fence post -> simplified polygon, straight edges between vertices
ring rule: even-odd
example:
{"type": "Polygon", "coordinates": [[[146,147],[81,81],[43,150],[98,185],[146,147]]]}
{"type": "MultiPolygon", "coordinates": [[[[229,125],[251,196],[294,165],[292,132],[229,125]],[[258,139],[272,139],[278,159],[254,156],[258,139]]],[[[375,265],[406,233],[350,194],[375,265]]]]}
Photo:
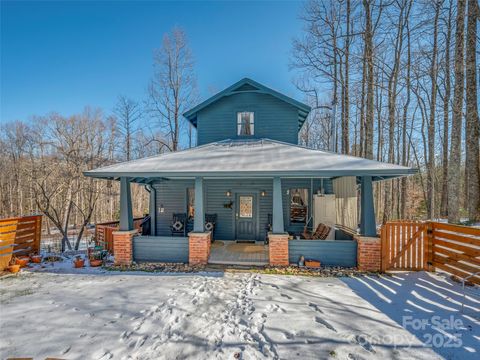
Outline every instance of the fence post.
{"type": "Polygon", "coordinates": [[[381,226],[381,271],[384,272],[387,270],[387,258],[386,253],[387,255],[386,233],[386,229],[387,225],[386,223],[381,226]]]}
{"type": "Polygon", "coordinates": [[[40,215],[38,215],[35,222],[35,231],[34,248],[34,252],[38,254],[40,253],[41,234],[42,226],[42,216],[40,215]]]}
{"type": "Polygon", "coordinates": [[[427,237],[426,246],[424,257],[424,270],[429,271],[431,272],[435,270],[433,266],[433,237],[434,223],[430,221],[426,221],[426,231],[427,237]]]}

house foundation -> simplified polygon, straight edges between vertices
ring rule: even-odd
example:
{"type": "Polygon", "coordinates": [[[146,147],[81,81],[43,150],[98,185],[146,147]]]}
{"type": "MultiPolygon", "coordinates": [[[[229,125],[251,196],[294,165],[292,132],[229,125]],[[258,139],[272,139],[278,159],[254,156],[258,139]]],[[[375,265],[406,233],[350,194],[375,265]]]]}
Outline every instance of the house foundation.
{"type": "Polygon", "coordinates": [[[272,266],[289,266],[289,247],[288,240],[289,242],[289,237],[288,233],[278,234],[268,233],[269,243],[269,264],[272,266]]]}
{"type": "Polygon", "coordinates": [[[211,241],[212,232],[191,232],[188,234],[189,240],[189,264],[194,265],[207,264],[210,255],[211,241]]]}
{"type": "Polygon", "coordinates": [[[381,238],[377,237],[373,237],[359,236],[358,235],[354,237],[357,242],[357,266],[359,270],[364,271],[381,271],[381,238]]]}
{"type": "Polygon", "coordinates": [[[115,265],[128,266],[132,265],[133,259],[133,237],[138,234],[138,230],[132,230],[128,231],[115,231],[112,233],[113,237],[114,261],[115,265]]]}

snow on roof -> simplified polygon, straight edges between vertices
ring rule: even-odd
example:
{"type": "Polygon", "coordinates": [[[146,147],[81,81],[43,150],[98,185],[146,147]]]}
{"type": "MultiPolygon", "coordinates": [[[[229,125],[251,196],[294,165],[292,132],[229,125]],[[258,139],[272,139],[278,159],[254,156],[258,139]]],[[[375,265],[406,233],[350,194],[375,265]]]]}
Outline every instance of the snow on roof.
{"type": "Polygon", "coordinates": [[[145,178],[154,177],[189,177],[200,176],[215,177],[238,176],[269,177],[273,176],[296,177],[303,176],[310,177],[373,176],[377,179],[396,177],[416,173],[416,169],[412,168],[319,150],[311,149],[268,139],[256,140],[225,140],[181,151],[163,154],[108,166],[85,172],[86,176],[102,178],[116,178],[122,176],[145,178]]]}

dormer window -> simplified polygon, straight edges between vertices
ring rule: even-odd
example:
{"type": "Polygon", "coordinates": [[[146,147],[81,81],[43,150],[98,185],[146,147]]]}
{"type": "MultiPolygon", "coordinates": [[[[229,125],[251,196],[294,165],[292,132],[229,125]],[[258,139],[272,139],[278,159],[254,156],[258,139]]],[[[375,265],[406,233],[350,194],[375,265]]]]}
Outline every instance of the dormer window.
{"type": "Polygon", "coordinates": [[[254,113],[252,112],[238,112],[237,115],[237,135],[240,136],[249,136],[254,135],[254,113]]]}

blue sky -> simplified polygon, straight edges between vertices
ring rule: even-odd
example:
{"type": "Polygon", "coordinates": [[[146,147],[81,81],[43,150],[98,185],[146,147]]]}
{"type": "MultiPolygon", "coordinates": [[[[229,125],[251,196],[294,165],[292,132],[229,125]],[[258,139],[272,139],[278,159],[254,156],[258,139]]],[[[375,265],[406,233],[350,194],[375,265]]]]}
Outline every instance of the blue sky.
{"type": "Polygon", "coordinates": [[[203,99],[211,94],[212,89],[219,90],[246,76],[301,100],[302,96],[291,83],[294,73],[288,69],[292,38],[301,34],[302,24],[298,18],[302,5],[300,1],[218,2],[213,1],[195,2],[164,2],[160,1],[138,2],[107,1],[102,2],[9,2],[1,1],[1,121],[28,120],[33,115],[44,115],[52,111],[67,115],[81,112],[86,105],[102,108],[107,114],[111,112],[120,93],[138,100],[146,98],[146,88],[152,73],[152,55],[154,49],[160,47],[163,34],[175,26],[184,27],[197,65],[196,70],[200,93],[203,99]]]}

